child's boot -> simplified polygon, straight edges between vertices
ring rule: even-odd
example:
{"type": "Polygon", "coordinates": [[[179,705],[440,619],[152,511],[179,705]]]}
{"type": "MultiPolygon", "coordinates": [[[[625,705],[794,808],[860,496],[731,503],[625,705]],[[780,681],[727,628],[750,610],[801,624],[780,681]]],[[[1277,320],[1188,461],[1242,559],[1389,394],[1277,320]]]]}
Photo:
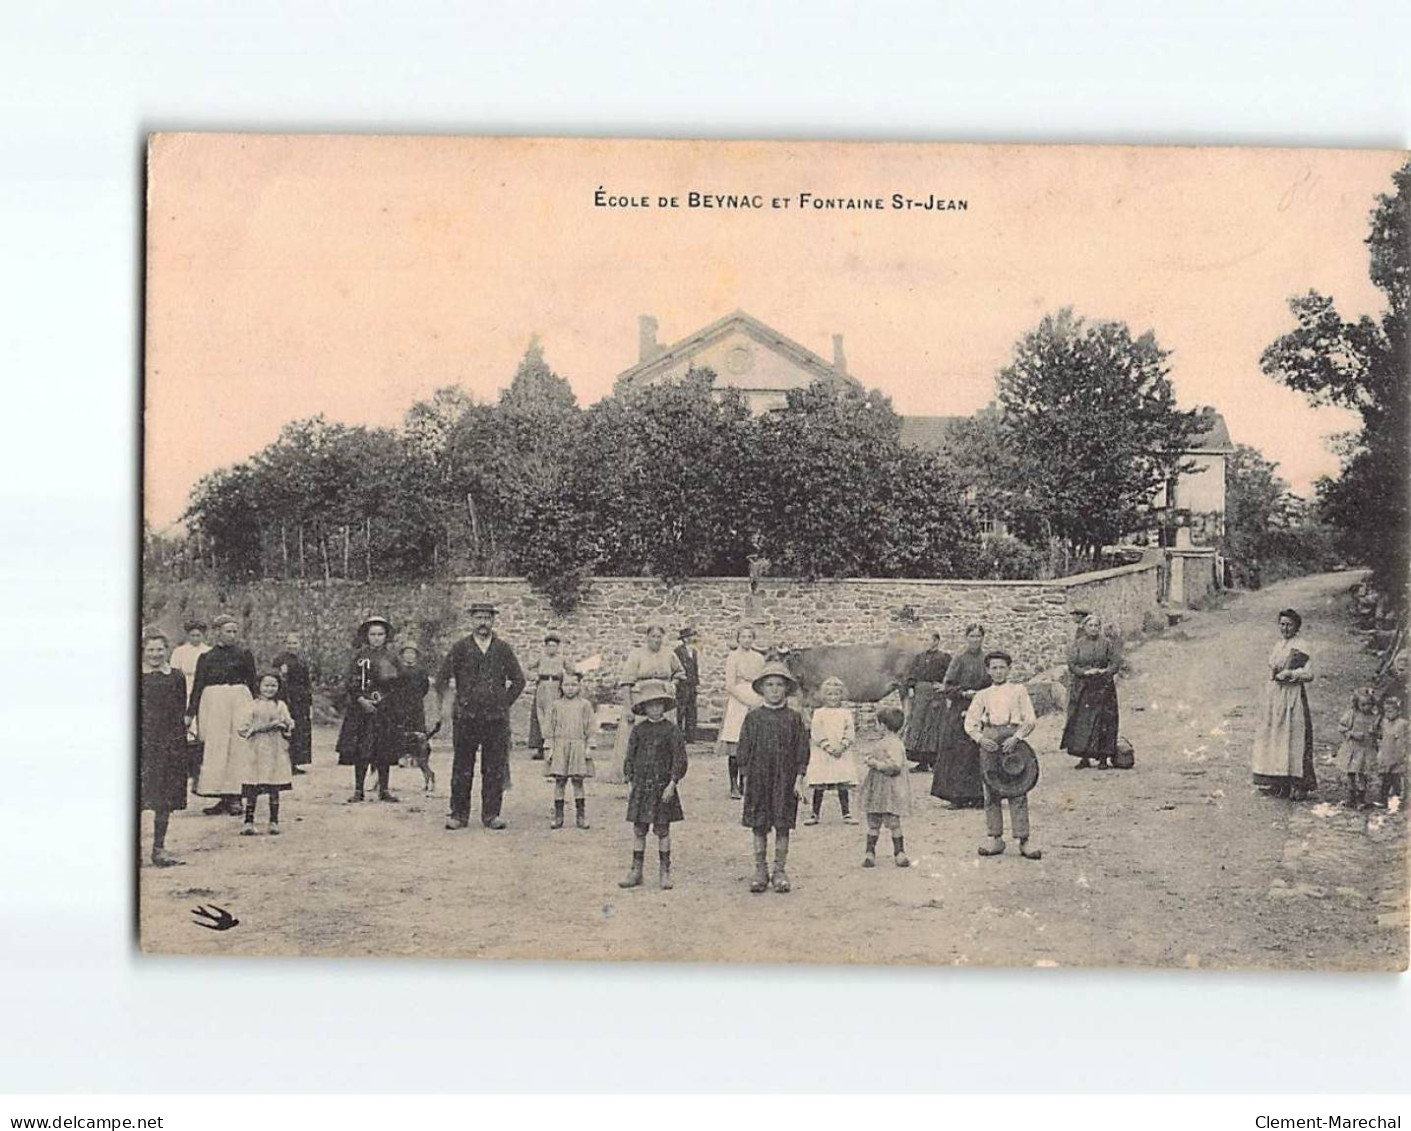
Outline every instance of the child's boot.
{"type": "Polygon", "coordinates": [[[904,868],[910,866],[911,862],[904,849],[904,838],[899,835],[893,837],[894,853],[894,862],[896,866],[904,868]]]}
{"type": "Polygon", "coordinates": [[[660,867],[660,887],[664,890],[671,890],[674,886],[671,870],[671,856],[669,851],[664,851],[659,853],[660,867]]]}
{"type": "Polygon", "coordinates": [[[562,829],[564,822],[565,802],[561,799],[554,800],[554,813],[551,823],[551,829],[562,829]]]}
{"type": "Polygon", "coordinates": [[[585,830],[589,829],[590,825],[586,817],[586,806],[585,799],[578,797],[575,801],[575,822],[578,829],[585,830]]]}
{"type": "Polygon", "coordinates": [[[1019,849],[1022,857],[1032,860],[1038,860],[1042,858],[1042,850],[1032,844],[1031,838],[1024,838],[1019,840],[1019,849]]]}
{"type": "Polygon", "coordinates": [[[271,819],[268,825],[268,835],[273,836],[280,835],[281,830],[278,820],[271,819]]]}
{"type": "Polygon", "coordinates": [[[634,851],[631,867],[626,877],[617,885],[621,888],[630,888],[639,886],[643,883],[644,852],[634,851]]]}
{"type": "Polygon", "coordinates": [[[866,845],[864,859],[861,865],[866,868],[872,868],[876,866],[876,847],[878,836],[874,834],[869,833],[866,839],[866,845]]]}
{"type": "Polygon", "coordinates": [[[1006,844],[1002,837],[996,836],[989,838],[987,842],[981,844],[978,849],[979,856],[997,856],[1005,851],[1006,844]]]}
{"type": "Polygon", "coordinates": [[[753,893],[763,893],[769,888],[769,875],[766,862],[766,856],[764,851],[755,851],[755,871],[749,890],[753,893]]]}
{"type": "Polygon", "coordinates": [[[786,873],[787,853],[787,847],[779,844],[776,839],[776,851],[774,871],[772,879],[773,891],[782,894],[792,890],[786,873]]]}

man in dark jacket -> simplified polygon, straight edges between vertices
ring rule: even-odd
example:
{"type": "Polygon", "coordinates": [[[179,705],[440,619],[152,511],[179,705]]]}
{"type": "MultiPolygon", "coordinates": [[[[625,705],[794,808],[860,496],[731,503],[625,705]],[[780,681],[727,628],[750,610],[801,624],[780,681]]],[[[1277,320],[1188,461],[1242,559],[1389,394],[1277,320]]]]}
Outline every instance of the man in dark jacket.
{"type": "Polygon", "coordinates": [[[470,605],[472,633],[458,641],[446,656],[435,681],[443,719],[452,717],[454,754],[451,790],[451,809],[446,829],[463,829],[468,825],[477,753],[483,753],[481,796],[483,825],[495,830],[507,827],[500,813],[508,765],[510,738],[509,709],[525,688],[526,679],[512,648],[492,632],[497,609],[483,601],[470,605]],[[454,701],[450,696],[454,681],[454,701]]]}
{"type": "Polygon", "coordinates": [[[685,672],[685,678],[676,682],[677,722],[687,743],[694,741],[697,722],[697,699],[700,680],[698,641],[698,635],[695,629],[689,626],[680,632],[681,643],[675,650],[685,672]]]}

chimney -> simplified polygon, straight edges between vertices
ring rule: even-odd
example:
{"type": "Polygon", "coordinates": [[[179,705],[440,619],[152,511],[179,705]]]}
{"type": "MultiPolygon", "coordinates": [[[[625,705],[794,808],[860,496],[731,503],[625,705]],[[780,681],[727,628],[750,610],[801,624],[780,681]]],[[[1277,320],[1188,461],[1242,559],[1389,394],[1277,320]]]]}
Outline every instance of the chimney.
{"type": "Polygon", "coordinates": [[[842,334],[833,334],[833,366],[838,373],[847,375],[847,365],[842,334]]]}
{"type": "Polygon", "coordinates": [[[653,359],[663,352],[662,346],[658,343],[656,335],[658,326],[657,321],[652,315],[639,315],[639,363],[644,363],[653,359]]]}

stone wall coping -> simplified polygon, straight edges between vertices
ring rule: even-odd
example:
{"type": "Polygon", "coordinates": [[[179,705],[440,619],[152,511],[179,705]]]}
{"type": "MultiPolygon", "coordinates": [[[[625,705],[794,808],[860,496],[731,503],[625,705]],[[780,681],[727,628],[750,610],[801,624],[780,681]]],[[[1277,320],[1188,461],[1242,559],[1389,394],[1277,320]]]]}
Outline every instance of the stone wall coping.
{"type": "MultiPolygon", "coordinates": [[[[887,578],[821,578],[808,583],[792,577],[767,577],[759,579],[762,586],[774,583],[826,586],[859,585],[877,586],[898,585],[944,588],[985,588],[1063,590],[1156,569],[1159,565],[1154,560],[1054,579],[1005,580],[983,579],[887,578]]],[[[528,585],[527,578],[520,576],[457,576],[452,578],[399,581],[395,579],[375,579],[371,582],[359,579],[286,579],[276,578],[254,579],[244,584],[272,583],[281,585],[338,586],[356,587],[381,584],[416,585],[424,588],[440,583],[463,585],[477,584],[490,586],[528,585]]],[[[743,577],[697,577],[670,584],[652,576],[594,576],[590,581],[605,583],[655,584],[673,588],[699,584],[749,587],[751,578],[743,577]]],[[[1215,554],[1213,549],[1201,547],[1172,552],[1192,556],[1215,554]]]]}

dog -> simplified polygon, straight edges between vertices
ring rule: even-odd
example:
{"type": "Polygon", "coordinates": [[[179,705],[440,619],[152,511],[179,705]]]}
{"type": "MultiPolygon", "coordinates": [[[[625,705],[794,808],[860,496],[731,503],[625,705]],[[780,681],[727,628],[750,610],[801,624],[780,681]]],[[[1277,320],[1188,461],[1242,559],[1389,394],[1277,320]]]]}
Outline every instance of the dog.
{"type": "Polygon", "coordinates": [[[435,786],[435,775],[430,765],[431,749],[430,740],[440,731],[440,722],[428,731],[404,730],[406,752],[401,760],[402,765],[420,769],[424,779],[424,792],[431,792],[435,786]]]}

